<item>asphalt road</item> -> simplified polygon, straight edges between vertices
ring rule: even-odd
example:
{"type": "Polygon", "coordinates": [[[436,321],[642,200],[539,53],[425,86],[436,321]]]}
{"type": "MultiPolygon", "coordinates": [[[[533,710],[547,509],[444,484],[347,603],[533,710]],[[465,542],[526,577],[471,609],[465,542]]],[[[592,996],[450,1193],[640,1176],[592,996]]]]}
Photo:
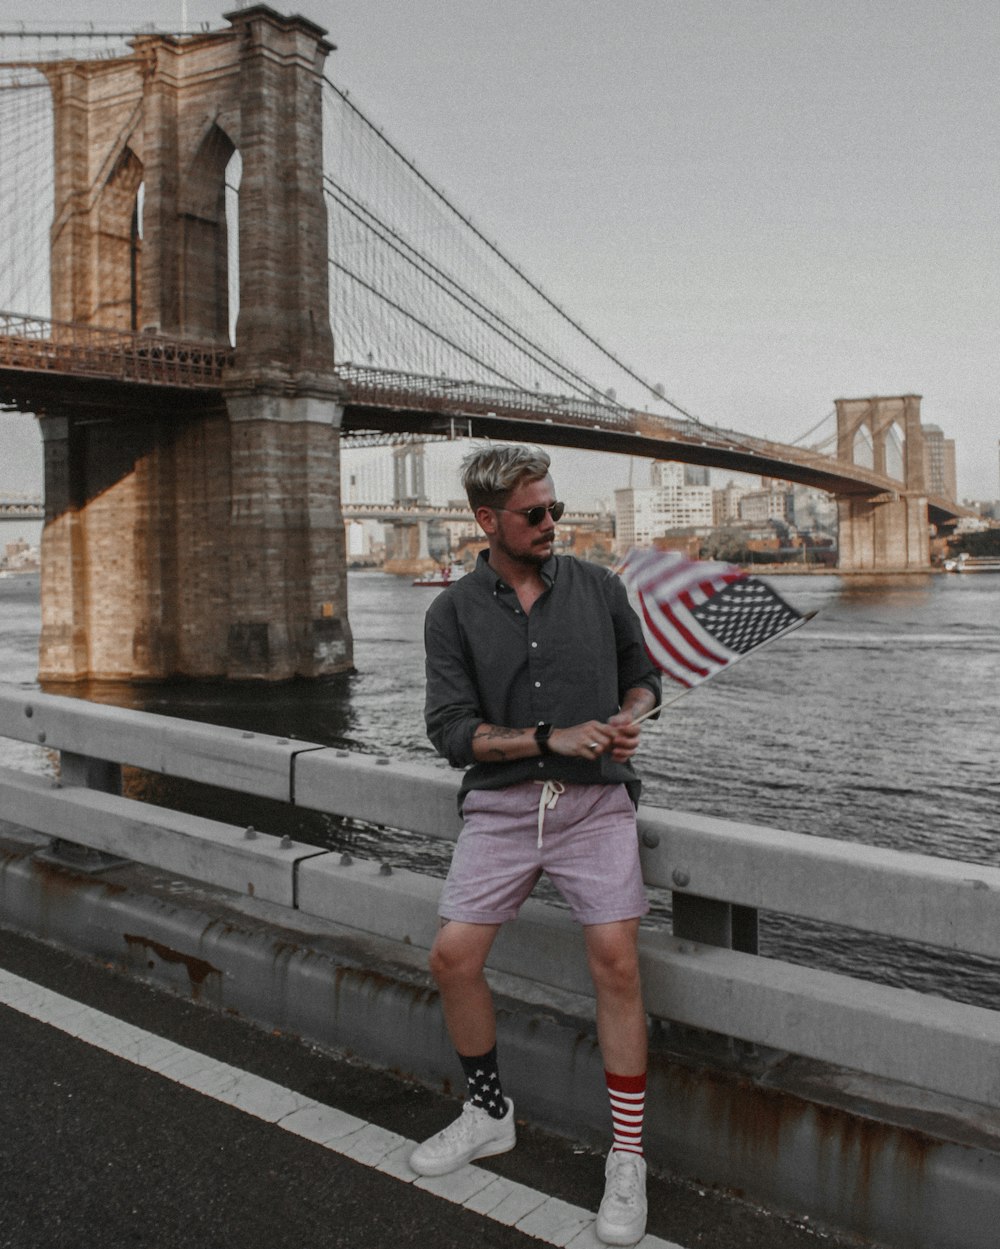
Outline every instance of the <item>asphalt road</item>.
{"type": "MultiPolygon", "coordinates": [[[[5,1249],[286,1249],[383,1249],[400,1243],[446,1249],[538,1249],[539,1240],[109,1053],[8,1006],[0,1006],[0,1248],[5,1249]]],[[[456,1114],[459,1103],[358,1063],[135,982],[105,967],[0,929],[0,968],[175,1043],[415,1141],[431,1134],[456,1114]]],[[[817,1249],[813,1229],[666,1175],[650,1177],[650,1234],[691,1249],[817,1249]]],[[[599,1203],[603,1180],[603,1158],[570,1142],[524,1127],[515,1152],[476,1165],[591,1212],[599,1203]]],[[[824,1235],[826,1249],[848,1249],[857,1242],[824,1235]]]]}

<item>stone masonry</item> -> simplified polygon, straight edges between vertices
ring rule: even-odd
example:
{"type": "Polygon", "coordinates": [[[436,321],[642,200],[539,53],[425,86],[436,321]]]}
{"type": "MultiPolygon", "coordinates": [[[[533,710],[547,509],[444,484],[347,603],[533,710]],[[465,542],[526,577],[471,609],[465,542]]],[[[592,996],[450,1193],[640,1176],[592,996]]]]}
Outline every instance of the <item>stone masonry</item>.
{"type": "Polygon", "coordinates": [[[46,681],[158,679],[177,676],[276,680],[327,675],[351,668],[352,646],[347,614],[345,540],[339,489],[339,402],[329,313],[327,216],[322,183],[322,72],[330,46],[314,23],[258,5],[227,14],[228,29],[189,37],[137,35],[131,56],[117,60],[55,63],[46,68],[54,101],[55,207],[51,238],[53,319],[228,344],[230,324],[226,179],[239,152],[239,302],[234,363],[225,386],[225,410],[163,412],[69,404],[44,416],[47,521],[43,541],[43,623],[39,676],[46,681]]]}

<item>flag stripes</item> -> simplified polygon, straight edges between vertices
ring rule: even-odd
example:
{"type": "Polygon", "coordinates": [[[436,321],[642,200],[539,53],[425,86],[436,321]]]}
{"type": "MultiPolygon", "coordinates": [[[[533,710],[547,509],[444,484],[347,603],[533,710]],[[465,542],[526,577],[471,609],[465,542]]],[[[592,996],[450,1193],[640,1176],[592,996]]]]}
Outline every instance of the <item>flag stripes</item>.
{"type": "Polygon", "coordinates": [[[802,620],[803,616],[777,595],[770,586],[733,565],[712,561],[691,561],[679,552],[632,550],[617,571],[638,601],[646,646],[651,658],[668,677],[688,689],[711,677],[755,647],[764,643],[802,620]]]}

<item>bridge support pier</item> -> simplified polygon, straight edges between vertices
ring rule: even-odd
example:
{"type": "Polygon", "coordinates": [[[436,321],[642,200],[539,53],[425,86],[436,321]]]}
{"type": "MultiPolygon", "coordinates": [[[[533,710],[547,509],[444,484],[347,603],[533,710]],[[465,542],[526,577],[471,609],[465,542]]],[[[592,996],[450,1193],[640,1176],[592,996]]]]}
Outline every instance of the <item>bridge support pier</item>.
{"type": "Polygon", "coordinates": [[[40,642],[39,679],[76,679],[87,674],[89,665],[82,517],[73,504],[70,467],[72,462],[71,422],[66,416],[43,416],[39,420],[43,441],[46,515],[41,544],[42,629],[40,642]]]}
{"type": "Polygon", "coordinates": [[[345,532],[340,507],[339,458],[340,407],[329,396],[234,393],[227,398],[228,412],[173,419],[82,418],[78,415],[42,417],[46,467],[46,524],[43,536],[40,680],[48,684],[92,680],[133,681],[178,678],[279,680],[330,675],[352,667],[352,646],[347,611],[345,532]]]}
{"type": "Polygon", "coordinates": [[[438,549],[436,555],[432,553],[432,537],[437,538],[441,536],[435,529],[433,536],[430,521],[421,519],[408,521],[393,521],[385,526],[386,548],[383,567],[386,572],[401,575],[414,576],[434,570],[445,557],[447,553],[440,550],[440,542],[433,543],[438,549]]]}
{"type": "Polygon", "coordinates": [[[328,221],[323,179],[323,64],[332,47],[316,24],[256,3],[227,15],[232,29],[186,38],[154,34],[137,38],[135,55],[110,62],[70,62],[50,66],[57,154],[52,259],[53,309],[56,317],[94,326],[152,327],[169,337],[227,346],[230,334],[229,241],[239,239],[239,302],[234,357],[221,398],[168,398],[152,387],[116,400],[112,392],[80,389],[60,407],[45,407],[46,501],[40,677],[45,682],[183,677],[276,680],[330,675],[352,667],[339,475],[340,392],[330,325],[328,221]],[[236,152],[243,163],[236,203],[230,202],[228,168],[236,152]]]}
{"type": "Polygon", "coordinates": [[[839,551],[839,567],[846,571],[887,571],[930,567],[930,546],[926,496],[905,493],[894,499],[879,500],[851,498],[838,500],[839,551]]]}
{"type": "Polygon", "coordinates": [[[264,394],[235,394],[227,400],[232,437],[231,523],[226,555],[229,573],[229,608],[227,613],[226,674],[232,678],[317,677],[331,674],[351,667],[352,645],[347,613],[346,536],[340,501],[339,432],[342,409],[330,399],[314,395],[294,397],[264,394]]]}

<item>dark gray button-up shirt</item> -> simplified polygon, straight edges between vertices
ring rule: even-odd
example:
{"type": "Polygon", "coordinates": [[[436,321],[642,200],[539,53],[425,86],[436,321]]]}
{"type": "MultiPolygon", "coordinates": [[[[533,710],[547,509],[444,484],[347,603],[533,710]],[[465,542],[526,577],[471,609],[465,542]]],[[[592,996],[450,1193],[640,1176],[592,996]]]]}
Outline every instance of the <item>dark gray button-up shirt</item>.
{"type": "Polygon", "coordinates": [[[577,783],[625,783],[636,802],[640,783],[630,763],[620,764],[603,755],[594,760],[553,755],[496,763],[474,762],[472,734],[481,723],[523,729],[546,721],[558,729],[593,719],[605,721],[618,710],[627,689],[645,687],[660,701],[660,675],[645,649],[640,625],[619,577],[605,567],[564,556],[552,556],[540,570],[547,587],[526,616],[514,591],[499,579],[482,551],[475,569],[436,597],[425,617],[426,685],[425,717],[430,741],[454,766],[468,767],[458,800],[470,789],[502,787],[527,780],[557,779],[577,783]]]}

